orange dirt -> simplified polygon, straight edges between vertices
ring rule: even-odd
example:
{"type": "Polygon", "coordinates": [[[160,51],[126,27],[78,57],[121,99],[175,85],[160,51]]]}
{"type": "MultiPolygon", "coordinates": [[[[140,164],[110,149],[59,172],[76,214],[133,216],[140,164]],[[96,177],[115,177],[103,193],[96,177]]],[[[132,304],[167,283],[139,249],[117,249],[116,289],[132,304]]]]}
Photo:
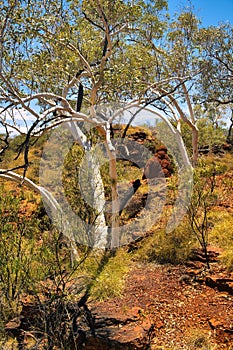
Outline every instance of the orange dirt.
{"type": "MultiPolygon", "coordinates": [[[[153,264],[140,265],[135,267],[128,277],[122,298],[117,298],[94,304],[93,309],[96,319],[96,324],[100,321],[116,320],[112,322],[119,325],[108,328],[108,335],[110,339],[128,344],[135,344],[135,347],[128,347],[134,349],[140,348],[145,349],[202,349],[207,341],[212,347],[207,349],[233,349],[233,298],[231,293],[207,286],[205,281],[213,275],[233,281],[233,274],[228,274],[222,271],[217,263],[212,263],[212,273],[206,273],[203,268],[198,270],[186,266],[165,266],[153,264]]],[[[201,263],[197,261],[196,266],[200,267],[201,263]]]]}

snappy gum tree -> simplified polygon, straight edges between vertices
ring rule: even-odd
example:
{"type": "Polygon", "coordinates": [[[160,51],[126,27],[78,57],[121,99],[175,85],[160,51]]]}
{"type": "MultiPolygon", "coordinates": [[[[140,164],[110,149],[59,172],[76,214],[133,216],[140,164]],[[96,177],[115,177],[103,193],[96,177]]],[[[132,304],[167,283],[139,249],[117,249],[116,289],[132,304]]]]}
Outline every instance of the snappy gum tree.
{"type": "MultiPolygon", "coordinates": [[[[178,133],[178,140],[185,162],[189,162],[183,142],[180,121],[186,122],[192,130],[193,138],[193,164],[197,162],[198,150],[198,132],[193,107],[193,100],[190,91],[195,88],[196,78],[202,71],[198,65],[198,58],[195,40],[198,33],[198,22],[190,11],[186,11],[175,20],[170,22],[166,16],[167,2],[162,0],[152,1],[94,1],[51,1],[47,4],[43,0],[32,3],[28,1],[5,1],[1,3],[0,54],[0,77],[1,123],[3,127],[3,135],[1,145],[1,154],[3,157],[11,141],[9,130],[14,130],[24,136],[24,140],[19,149],[25,158],[22,164],[8,169],[1,169],[1,177],[19,181],[23,180],[14,171],[19,171],[27,184],[43,193],[49,206],[60,213],[59,205],[50,192],[26,180],[27,171],[30,161],[28,155],[31,137],[38,137],[65,123],[89,157],[90,167],[95,168],[91,181],[93,185],[93,204],[99,215],[96,225],[102,241],[106,242],[108,231],[103,213],[104,203],[103,183],[100,174],[98,164],[92,154],[92,143],[82,125],[86,122],[95,129],[99,139],[103,140],[107,152],[110,172],[112,200],[111,247],[116,248],[119,244],[119,198],[117,188],[116,152],[112,139],[112,125],[119,112],[110,116],[97,112],[100,104],[112,102],[119,104],[121,113],[133,107],[146,108],[153,114],[162,118],[171,127],[170,120],[174,120],[178,133]],[[15,116],[21,114],[21,126],[17,121],[15,116]],[[30,117],[30,123],[25,116],[25,111],[30,117]]],[[[75,238],[70,237],[74,244],[75,238]]]]}

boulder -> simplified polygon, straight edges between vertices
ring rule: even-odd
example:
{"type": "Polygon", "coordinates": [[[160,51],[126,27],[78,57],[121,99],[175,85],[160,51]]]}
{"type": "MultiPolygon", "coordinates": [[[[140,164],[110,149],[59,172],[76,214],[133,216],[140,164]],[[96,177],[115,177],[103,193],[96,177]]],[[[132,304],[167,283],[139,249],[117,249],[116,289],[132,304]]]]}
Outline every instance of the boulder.
{"type": "Polygon", "coordinates": [[[143,179],[160,178],[165,176],[166,177],[170,177],[172,173],[172,166],[171,161],[167,153],[167,148],[164,146],[160,146],[156,151],[154,156],[147,161],[145,166],[143,175],[143,179]]]}
{"type": "Polygon", "coordinates": [[[161,177],[161,173],[162,169],[159,160],[155,157],[151,157],[147,162],[144,170],[143,179],[149,179],[157,177],[161,177]]]}

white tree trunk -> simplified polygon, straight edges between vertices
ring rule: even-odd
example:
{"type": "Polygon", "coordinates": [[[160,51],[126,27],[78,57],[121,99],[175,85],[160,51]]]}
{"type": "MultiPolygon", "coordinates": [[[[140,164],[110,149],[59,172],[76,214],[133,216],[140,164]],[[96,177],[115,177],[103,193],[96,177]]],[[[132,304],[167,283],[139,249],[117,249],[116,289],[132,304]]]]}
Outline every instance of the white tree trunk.
{"type": "Polygon", "coordinates": [[[120,243],[120,236],[119,218],[120,204],[118,192],[117,187],[117,173],[116,152],[115,148],[113,145],[110,138],[110,127],[108,123],[107,125],[106,142],[106,147],[109,160],[109,171],[111,184],[112,202],[112,212],[111,233],[111,249],[115,249],[119,247],[120,243]]]}
{"type": "Polygon", "coordinates": [[[79,170],[79,184],[81,189],[81,193],[86,202],[96,213],[96,217],[92,225],[89,226],[90,245],[96,248],[100,248],[102,249],[107,247],[108,235],[108,228],[106,225],[105,214],[104,216],[105,208],[105,194],[103,182],[100,171],[100,165],[98,157],[95,153],[95,149],[86,152],[84,160],[79,170]]]}
{"type": "Polygon", "coordinates": [[[88,229],[89,239],[89,244],[94,248],[98,248],[102,249],[107,247],[108,233],[108,227],[106,226],[106,222],[104,213],[105,209],[105,194],[103,182],[100,172],[100,166],[99,162],[98,157],[95,153],[95,147],[93,150],[91,144],[87,139],[86,136],[79,127],[77,122],[69,122],[68,126],[74,138],[85,151],[85,165],[80,169],[79,174],[79,183],[84,190],[83,193],[87,202],[97,213],[95,221],[88,229]]]}

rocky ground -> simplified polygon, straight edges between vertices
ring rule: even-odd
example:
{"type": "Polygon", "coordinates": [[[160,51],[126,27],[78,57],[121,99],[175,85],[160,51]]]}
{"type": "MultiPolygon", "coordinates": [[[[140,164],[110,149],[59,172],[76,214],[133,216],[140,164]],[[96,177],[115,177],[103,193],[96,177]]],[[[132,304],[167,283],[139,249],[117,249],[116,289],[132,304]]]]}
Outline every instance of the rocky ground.
{"type": "MultiPolygon", "coordinates": [[[[148,349],[155,350],[193,350],[197,349],[208,350],[220,350],[224,349],[233,350],[233,273],[227,273],[218,261],[219,249],[209,246],[211,270],[206,269],[203,255],[200,250],[194,251],[193,258],[184,265],[176,266],[151,263],[143,264],[134,263],[126,281],[123,296],[101,302],[89,301],[85,307],[85,313],[80,314],[78,303],[73,302],[64,309],[71,315],[67,318],[59,315],[60,302],[50,302],[47,307],[46,317],[56,322],[55,328],[61,326],[56,333],[50,335],[57,337],[64,329],[62,322],[69,326],[69,318],[72,325],[72,330],[76,329],[76,341],[66,349],[74,350],[124,350],[148,349]]],[[[38,342],[32,346],[33,334],[38,336],[40,327],[43,322],[46,302],[39,305],[29,297],[25,297],[21,314],[18,318],[9,322],[6,326],[7,331],[26,346],[4,347],[0,349],[59,349],[55,347],[49,347],[45,337],[37,338],[38,342]]]]}
{"type": "Polygon", "coordinates": [[[130,274],[122,297],[90,305],[95,321],[96,335],[98,339],[107,339],[112,342],[100,345],[91,338],[84,349],[178,349],[233,349],[233,274],[227,273],[221,268],[216,260],[218,252],[214,251],[212,257],[211,269],[208,273],[204,268],[204,264],[197,254],[197,261],[189,261],[186,266],[165,266],[153,264],[141,265],[136,266],[130,274]]]}
{"type": "MultiPolygon", "coordinates": [[[[134,262],[126,280],[125,287],[121,297],[117,297],[101,302],[91,301],[87,303],[88,312],[92,327],[85,325],[85,321],[79,317],[75,319],[77,324],[71,326],[78,329],[78,342],[68,349],[104,350],[120,349],[134,350],[138,349],[165,350],[193,350],[197,349],[208,350],[233,350],[233,274],[226,271],[221,264],[219,258],[220,250],[215,247],[208,247],[210,258],[210,270],[206,269],[204,256],[199,249],[195,251],[192,258],[183,265],[176,266],[151,263],[141,264],[134,262]]],[[[216,186],[221,189],[221,194],[218,198],[217,211],[223,208],[233,214],[233,192],[229,193],[229,185],[224,191],[223,182],[232,183],[233,175],[216,176],[216,186]]],[[[38,317],[35,305],[29,303],[25,298],[24,303],[24,318],[27,319],[31,317],[27,311],[31,308],[33,316],[30,322],[29,332],[35,326],[33,322],[34,316],[38,317]]],[[[16,325],[9,321],[5,329],[15,336],[22,325],[22,321],[16,325]]],[[[41,342],[41,347],[33,347],[33,349],[47,349],[41,342]]],[[[25,327],[23,335],[27,333],[29,329],[25,327]]],[[[17,349],[12,347],[6,349],[17,349]]]]}

